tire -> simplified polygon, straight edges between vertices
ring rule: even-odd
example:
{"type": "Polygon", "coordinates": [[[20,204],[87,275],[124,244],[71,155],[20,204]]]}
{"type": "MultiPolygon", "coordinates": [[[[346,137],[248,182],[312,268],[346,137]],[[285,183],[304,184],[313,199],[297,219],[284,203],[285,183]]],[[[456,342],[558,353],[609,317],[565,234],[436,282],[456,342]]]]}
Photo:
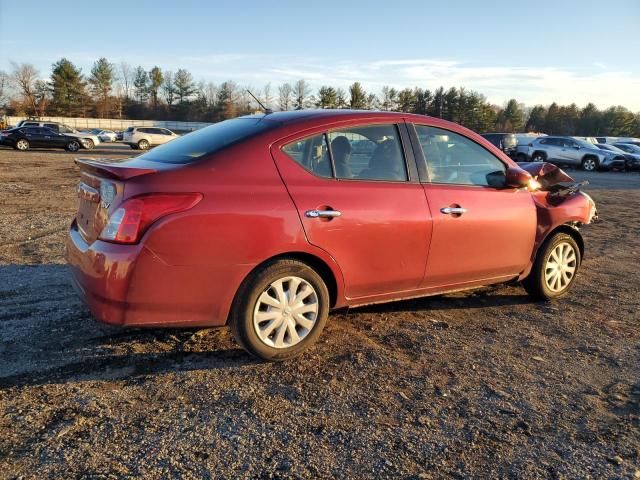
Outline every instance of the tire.
{"type": "Polygon", "coordinates": [[[522,163],[520,162],[525,162],[527,161],[527,157],[526,155],[522,153],[518,153],[516,156],[516,162],[522,163]]]}
{"type": "Polygon", "coordinates": [[[598,170],[599,166],[599,162],[597,158],[592,156],[587,156],[581,161],[581,166],[584,171],[594,171],[598,170]]]}
{"type": "Polygon", "coordinates": [[[545,162],[546,160],[546,156],[544,153],[540,152],[535,152],[532,156],[532,162],[545,162]]]}
{"type": "Polygon", "coordinates": [[[79,142],[75,141],[71,141],[66,145],[65,149],[70,152],[76,152],[80,149],[80,145],[79,142]]]}
{"type": "Polygon", "coordinates": [[[20,139],[16,141],[14,149],[21,151],[25,151],[29,150],[30,146],[30,145],[27,139],[20,139]]]}
{"type": "Polygon", "coordinates": [[[565,296],[570,290],[576,278],[581,262],[581,255],[579,247],[573,237],[565,233],[556,233],[546,240],[540,248],[528,277],[522,281],[522,285],[530,296],[535,299],[547,301],[565,296]],[[557,263],[556,258],[560,259],[565,268],[555,275],[557,263]],[[567,252],[564,257],[561,252],[567,252]],[[554,282],[555,278],[560,279],[554,282]]]}
{"type": "Polygon", "coordinates": [[[95,143],[90,139],[85,139],[84,146],[84,148],[88,150],[92,150],[95,146],[95,143]]]}
{"type": "Polygon", "coordinates": [[[146,140],[143,139],[139,141],[137,145],[138,149],[142,150],[146,150],[149,149],[150,143],[146,140]]]}
{"type": "Polygon", "coordinates": [[[243,283],[239,289],[233,304],[229,323],[235,339],[250,354],[266,361],[283,361],[296,357],[312,345],[319,337],[327,321],[329,306],[329,294],[325,283],[318,273],[306,264],[292,259],[281,259],[268,264],[263,268],[251,274],[243,283]],[[290,289],[298,297],[306,292],[306,296],[297,301],[289,303],[291,296],[290,289]]]}

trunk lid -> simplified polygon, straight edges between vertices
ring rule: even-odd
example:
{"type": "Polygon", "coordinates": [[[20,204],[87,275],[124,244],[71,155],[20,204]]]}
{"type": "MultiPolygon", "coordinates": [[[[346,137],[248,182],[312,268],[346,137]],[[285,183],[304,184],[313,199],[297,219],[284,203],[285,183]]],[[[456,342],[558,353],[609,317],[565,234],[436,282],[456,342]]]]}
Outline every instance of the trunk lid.
{"type": "Polygon", "coordinates": [[[153,174],[170,166],[157,163],[134,159],[122,162],[114,162],[106,160],[100,160],[79,158],[74,161],[80,169],[81,177],[77,189],[79,205],[75,219],[78,230],[88,244],[92,243],[97,239],[105,225],[108,223],[109,215],[126,199],[125,192],[127,181],[137,177],[153,174]]]}

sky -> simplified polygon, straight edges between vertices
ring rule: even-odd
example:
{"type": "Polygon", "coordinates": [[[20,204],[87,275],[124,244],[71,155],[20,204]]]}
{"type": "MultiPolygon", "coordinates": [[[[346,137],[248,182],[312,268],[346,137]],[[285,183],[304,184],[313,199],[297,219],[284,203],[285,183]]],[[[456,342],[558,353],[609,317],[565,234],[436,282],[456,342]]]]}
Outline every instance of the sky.
{"type": "Polygon", "coordinates": [[[126,1],[58,0],[51,2],[24,0],[0,0],[0,70],[11,71],[11,62],[35,64],[43,78],[49,76],[51,64],[64,56],[88,73],[94,61],[103,56],[113,63],[127,62],[149,70],[155,65],[171,71],[186,67],[196,79],[218,83],[228,80],[259,90],[270,81],[274,95],[278,84],[303,78],[315,88],[325,84],[343,88],[359,80],[367,90],[378,94],[382,86],[435,88],[464,87],[483,93],[490,101],[499,105],[514,97],[528,105],[576,102],[580,107],[591,101],[601,108],[619,104],[640,112],[640,0],[539,0],[534,2],[453,0],[354,1],[258,1],[130,0],[126,1]]]}

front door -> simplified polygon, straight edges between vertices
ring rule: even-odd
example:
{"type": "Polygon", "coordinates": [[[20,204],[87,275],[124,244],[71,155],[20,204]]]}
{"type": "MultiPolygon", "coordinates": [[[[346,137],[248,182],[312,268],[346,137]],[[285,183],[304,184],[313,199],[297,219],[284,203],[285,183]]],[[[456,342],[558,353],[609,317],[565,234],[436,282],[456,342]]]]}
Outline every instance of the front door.
{"type": "Polygon", "coordinates": [[[336,261],[342,272],[345,285],[345,295],[349,298],[359,298],[417,289],[423,279],[431,233],[431,221],[423,188],[417,180],[408,174],[405,151],[406,143],[401,141],[399,126],[392,124],[378,124],[337,128],[325,133],[321,130],[308,132],[304,138],[289,138],[272,146],[272,155],[295,204],[309,242],[329,253],[336,261]]]}
{"type": "Polygon", "coordinates": [[[416,125],[416,133],[427,163],[428,181],[423,184],[433,220],[433,236],[423,287],[450,288],[461,287],[468,283],[498,280],[518,275],[527,267],[532,254],[537,224],[536,211],[531,194],[525,189],[504,188],[506,164],[473,140],[455,132],[428,126],[416,125]]]}

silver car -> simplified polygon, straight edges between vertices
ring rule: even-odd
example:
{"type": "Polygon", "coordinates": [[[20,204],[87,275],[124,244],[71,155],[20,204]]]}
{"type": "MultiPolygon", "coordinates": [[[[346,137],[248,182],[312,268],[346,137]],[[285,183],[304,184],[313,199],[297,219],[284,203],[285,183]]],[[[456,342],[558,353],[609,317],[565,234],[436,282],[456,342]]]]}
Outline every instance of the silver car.
{"type": "Polygon", "coordinates": [[[569,137],[547,136],[535,140],[529,145],[528,152],[528,156],[534,161],[547,161],[551,163],[580,167],[584,170],[588,171],[616,169],[625,169],[625,159],[624,155],[614,152],[599,149],[593,144],[584,140],[569,137]]]}

